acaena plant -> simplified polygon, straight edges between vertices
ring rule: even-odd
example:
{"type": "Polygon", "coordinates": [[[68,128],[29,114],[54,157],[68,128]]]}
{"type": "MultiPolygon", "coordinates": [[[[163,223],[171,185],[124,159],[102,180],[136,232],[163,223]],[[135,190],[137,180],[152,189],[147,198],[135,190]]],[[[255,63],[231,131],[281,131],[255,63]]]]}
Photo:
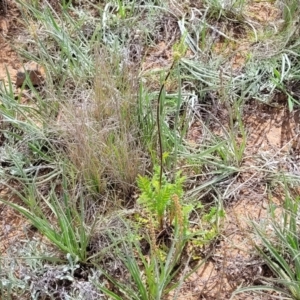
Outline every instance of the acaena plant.
{"type": "Polygon", "coordinates": [[[173,183],[169,181],[163,173],[161,184],[160,183],[160,169],[158,166],[154,166],[154,173],[151,178],[144,176],[139,176],[137,180],[138,186],[141,191],[141,194],[139,198],[139,203],[143,205],[145,209],[146,209],[157,218],[159,228],[163,230],[165,223],[165,217],[168,217],[168,221],[172,222],[175,210],[174,203],[171,199],[177,198],[181,199],[183,195],[183,183],[185,179],[180,173],[180,172],[176,174],[175,179],[173,183]]]}

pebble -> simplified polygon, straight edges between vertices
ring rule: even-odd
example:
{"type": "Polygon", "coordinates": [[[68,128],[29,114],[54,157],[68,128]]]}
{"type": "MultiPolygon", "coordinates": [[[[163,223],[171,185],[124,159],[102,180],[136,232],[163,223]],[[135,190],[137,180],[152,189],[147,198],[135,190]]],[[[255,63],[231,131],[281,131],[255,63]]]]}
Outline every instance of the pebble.
{"type": "Polygon", "coordinates": [[[22,86],[26,78],[26,71],[33,86],[39,86],[43,84],[45,80],[45,72],[43,67],[38,64],[34,62],[29,62],[24,65],[24,67],[20,68],[17,73],[16,85],[18,88],[22,86]]]}

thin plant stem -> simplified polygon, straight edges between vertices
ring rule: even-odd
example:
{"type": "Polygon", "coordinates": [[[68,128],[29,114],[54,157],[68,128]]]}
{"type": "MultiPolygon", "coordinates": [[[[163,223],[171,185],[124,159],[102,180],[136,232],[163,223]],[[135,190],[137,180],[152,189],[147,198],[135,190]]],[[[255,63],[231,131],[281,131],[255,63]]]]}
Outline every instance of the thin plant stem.
{"type": "Polygon", "coordinates": [[[159,184],[159,188],[160,188],[162,184],[163,164],[163,148],[162,141],[161,122],[161,116],[162,112],[161,105],[161,99],[162,93],[165,87],[165,85],[175,64],[175,60],[174,60],[161,86],[158,97],[157,102],[157,116],[156,114],[157,121],[158,133],[159,153],[160,165],[159,184]]]}

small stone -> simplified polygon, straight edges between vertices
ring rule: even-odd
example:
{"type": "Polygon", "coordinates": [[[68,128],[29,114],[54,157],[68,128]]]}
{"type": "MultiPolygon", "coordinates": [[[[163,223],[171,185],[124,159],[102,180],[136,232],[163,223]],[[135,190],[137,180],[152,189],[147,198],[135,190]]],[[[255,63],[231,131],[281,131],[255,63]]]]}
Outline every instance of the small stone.
{"type": "Polygon", "coordinates": [[[0,37],[4,38],[7,37],[8,33],[8,23],[6,19],[1,17],[0,18],[0,37]]]}
{"type": "Polygon", "coordinates": [[[45,77],[45,72],[43,67],[38,64],[34,62],[29,62],[24,65],[24,67],[20,68],[17,73],[16,85],[18,88],[22,86],[26,78],[26,72],[33,86],[39,86],[44,83],[45,77]]]}

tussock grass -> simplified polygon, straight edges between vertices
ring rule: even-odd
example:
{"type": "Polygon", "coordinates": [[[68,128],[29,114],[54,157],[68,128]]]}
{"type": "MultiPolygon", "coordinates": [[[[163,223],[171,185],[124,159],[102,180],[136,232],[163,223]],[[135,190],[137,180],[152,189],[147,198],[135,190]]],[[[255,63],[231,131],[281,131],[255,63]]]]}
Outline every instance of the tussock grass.
{"type": "Polygon", "coordinates": [[[137,139],[137,134],[135,114],[137,99],[135,93],[135,83],[132,75],[130,75],[130,69],[121,66],[117,56],[109,52],[103,48],[95,53],[96,74],[95,74],[93,91],[80,103],[70,103],[63,106],[60,113],[60,119],[58,128],[63,128],[66,139],[67,154],[70,160],[76,167],[88,186],[96,193],[103,193],[110,186],[114,187],[127,194],[132,190],[135,179],[138,173],[143,173],[143,161],[142,148],[137,139]]]}

